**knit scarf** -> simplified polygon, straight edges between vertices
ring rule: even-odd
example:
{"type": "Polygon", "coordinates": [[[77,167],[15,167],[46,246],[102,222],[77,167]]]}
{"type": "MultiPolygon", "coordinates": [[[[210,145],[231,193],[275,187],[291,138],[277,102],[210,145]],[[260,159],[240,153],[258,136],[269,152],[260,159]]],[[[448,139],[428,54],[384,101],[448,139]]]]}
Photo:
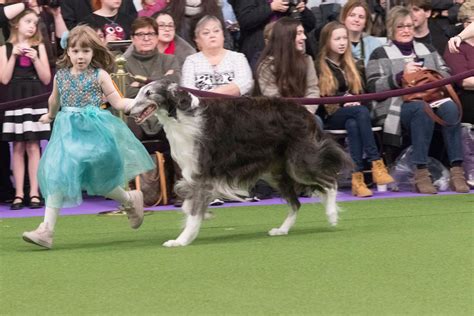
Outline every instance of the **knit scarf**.
{"type": "Polygon", "coordinates": [[[186,16],[193,16],[198,14],[202,12],[201,3],[203,1],[199,0],[186,0],[185,13],[186,16]]]}

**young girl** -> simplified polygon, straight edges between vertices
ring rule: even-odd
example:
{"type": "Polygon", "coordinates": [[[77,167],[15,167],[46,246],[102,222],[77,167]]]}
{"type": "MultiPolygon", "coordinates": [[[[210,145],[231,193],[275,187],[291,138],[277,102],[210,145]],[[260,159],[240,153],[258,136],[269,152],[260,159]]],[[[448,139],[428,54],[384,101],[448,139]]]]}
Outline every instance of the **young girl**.
{"type": "MultiPolygon", "coordinates": [[[[372,176],[375,183],[379,185],[387,184],[395,180],[388,174],[383,161],[380,157],[373,135],[370,116],[367,108],[358,102],[324,105],[319,112],[326,123],[328,129],[343,129],[347,130],[350,154],[356,166],[352,176],[352,193],[359,197],[365,197],[372,196],[372,191],[367,188],[362,172],[364,168],[363,159],[363,153],[372,164],[372,176]]],[[[354,62],[349,44],[348,32],[345,26],[335,21],[329,23],[322,29],[320,37],[320,51],[317,63],[320,78],[326,78],[320,81],[320,91],[322,96],[337,96],[359,94],[363,91],[363,82],[354,62]]]]}
{"type": "Polygon", "coordinates": [[[55,223],[61,207],[71,207],[79,205],[82,201],[82,190],[86,190],[91,195],[103,195],[121,203],[128,216],[131,227],[137,229],[143,221],[143,197],[141,191],[124,191],[121,186],[138,174],[154,168],[153,163],[145,149],[123,122],[108,111],[100,109],[103,94],[112,106],[118,110],[127,110],[133,100],[121,98],[106,70],[110,71],[114,63],[113,57],[98,37],[95,31],[89,27],[82,25],[73,29],[70,33],[65,53],[58,62],[59,69],[55,77],[53,90],[49,100],[49,112],[43,115],[40,120],[46,123],[55,121],[52,137],[40,162],[39,173],[40,187],[46,201],[45,218],[37,229],[23,234],[23,240],[51,249],[55,223]]]}
{"type": "MultiPolygon", "coordinates": [[[[26,9],[11,21],[11,34],[6,44],[0,47],[0,75],[1,83],[7,85],[6,100],[16,100],[41,94],[46,92],[46,86],[52,79],[45,48],[41,41],[41,36],[38,30],[38,15],[30,9],[26,9]]],[[[4,122],[2,128],[2,141],[13,141],[13,174],[15,182],[15,197],[10,208],[14,210],[22,209],[24,204],[25,152],[28,156],[28,172],[30,188],[29,194],[30,208],[41,208],[37,177],[38,165],[40,158],[40,149],[39,144],[40,140],[50,138],[50,125],[39,122],[40,116],[48,111],[45,104],[36,104],[27,107],[13,110],[5,111],[4,122]]]]}
{"type": "MultiPolygon", "coordinates": [[[[283,17],[276,21],[272,27],[268,41],[265,48],[262,53],[257,67],[256,76],[258,87],[263,96],[299,97],[314,98],[319,97],[318,79],[316,73],[314,63],[311,57],[305,53],[305,35],[303,26],[300,21],[289,17],[283,17]]],[[[314,115],[318,105],[304,105],[314,115]]]]}

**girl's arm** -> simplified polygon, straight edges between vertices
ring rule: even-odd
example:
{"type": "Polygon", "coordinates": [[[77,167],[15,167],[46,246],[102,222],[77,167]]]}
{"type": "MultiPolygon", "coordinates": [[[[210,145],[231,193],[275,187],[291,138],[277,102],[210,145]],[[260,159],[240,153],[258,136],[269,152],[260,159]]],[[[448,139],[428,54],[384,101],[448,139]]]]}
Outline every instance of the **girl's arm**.
{"type": "Polygon", "coordinates": [[[7,54],[6,45],[2,45],[4,46],[0,46],[0,69],[3,71],[0,71],[0,80],[1,84],[6,85],[9,83],[12,77],[14,70],[16,59],[21,53],[21,52],[20,48],[16,45],[13,46],[12,54],[11,54],[10,58],[7,58],[7,54]]]}
{"type": "Polygon", "coordinates": [[[39,120],[40,122],[45,124],[50,123],[53,121],[59,110],[60,105],[59,98],[59,93],[56,80],[54,80],[53,85],[53,89],[51,94],[48,100],[48,104],[49,112],[41,116],[39,120]]]}
{"type": "Polygon", "coordinates": [[[128,112],[128,107],[134,99],[127,98],[123,98],[120,94],[115,87],[111,78],[109,74],[105,70],[99,69],[99,82],[101,86],[103,92],[108,102],[116,109],[122,111],[128,112]]]}
{"type": "Polygon", "coordinates": [[[31,58],[36,71],[41,82],[45,85],[49,84],[51,80],[51,73],[47,55],[46,50],[44,44],[40,44],[38,48],[39,54],[32,48],[29,53],[25,55],[31,58]]]}

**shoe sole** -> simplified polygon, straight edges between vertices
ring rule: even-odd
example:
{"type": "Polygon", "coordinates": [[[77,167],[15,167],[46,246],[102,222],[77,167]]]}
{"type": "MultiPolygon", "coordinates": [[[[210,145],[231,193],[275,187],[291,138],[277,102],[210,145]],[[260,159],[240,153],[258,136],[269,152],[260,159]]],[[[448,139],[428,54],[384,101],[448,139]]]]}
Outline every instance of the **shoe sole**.
{"type": "Polygon", "coordinates": [[[51,249],[52,247],[52,245],[39,241],[37,241],[28,237],[27,235],[23,234],[23,240],[29,243],[43,247],[47,249],[51,249]]]}

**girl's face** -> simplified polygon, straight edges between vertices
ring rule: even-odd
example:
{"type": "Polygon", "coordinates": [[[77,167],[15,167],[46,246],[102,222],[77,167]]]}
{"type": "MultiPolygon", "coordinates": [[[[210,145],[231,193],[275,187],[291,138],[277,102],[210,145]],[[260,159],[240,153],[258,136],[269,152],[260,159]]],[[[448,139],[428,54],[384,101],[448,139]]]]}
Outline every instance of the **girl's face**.
{"type": "Polygon", "coordinates": [[[103,7],[110,9],[118,9],[120,6],[122,2],[122,0],[102,0],[101,2],[103,7]]]}
{"type": "Polygon", "coordinates": [[[333,31],[331,35],[329,46],[330,53],[334,54],[335,55],[343,55],[347,49],[348,45],[348,37],[347,30],[344,28],[338,28],[333,31]]]}
{"type": "Polygon", "coordinates": [[[167,14],[162,14],[156,18],[156,21],[158,25],[159,30],[158,39],[159,42],[163,42],[168,43],[172,41],[174,39],[175,35],[175,27],[174,22],[171,16],[167,14]]]}
{"type": "Polygon", "coordinates": [[[202,50],[210,49],[215,48],[224,48],[224,34],[220,22],[212,20],[202,25],[197,35],[196,40],[197,46],[202,50]]]}
{"type": "Polygon", "coordinates": [[[90,63],[93,57],[93,52],[92,48],[88,47],[73,46],[68,48],[67,53],[71,61],[73,69],[79,72],[86,70],[90,63]]]}
{"type": "Polygon", "coordinates": [[[406,16],[405,18],[401,18],[396,21],[395,25],[395,29],[393,32],[394,36],[394,40],[395,40],[402,43],[407,43],[413,40],[414,36],[414,24],[411,16],[406,16]]]}
{"type": "Polygon", "coordinates": [[[304,33],[304,29],[302,25],[298,25],[296,29],[296,33],[295,44],[297,50],[303,52],[305,51],[305,41],[307,37],[306,36],[304,33]]]}
{"type": "Polygon", "coordinates": [[[349,31],[356,32],[363,32],[364,29],[366,25],[366,13],[363,7],[356,7],[352,9],[352,10],[347,16],[344,22],[345,25],[349,31]]]}
{"type": "Polygon", "coordinates": [[[20,34],[27,38],[29,38],[33,37],[37,30],[38,19],[37,15],[33,13],[29,13],[22,17],[18,22],[17,28],[18,30],[18,34],[20,34]]]}

